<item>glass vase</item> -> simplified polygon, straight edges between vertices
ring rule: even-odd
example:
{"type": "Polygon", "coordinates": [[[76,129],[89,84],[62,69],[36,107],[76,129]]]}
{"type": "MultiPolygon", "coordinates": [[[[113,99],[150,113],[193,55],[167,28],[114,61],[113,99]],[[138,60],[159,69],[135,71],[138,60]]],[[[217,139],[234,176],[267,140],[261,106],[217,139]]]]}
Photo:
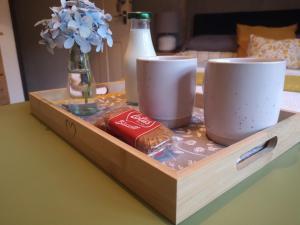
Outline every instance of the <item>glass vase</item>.
{"type": "Polygon", "coordinates": [[[78,45],[74,45],[72,49],[70,50],[68,66],[68,76],[67,89],[70,100],[69,98],[68,110],[77,115],[83,116],[86,115],[90,115],[97,112],[97,109],[95,101],[96,93],[96,85],[90,69],[89,54],[80,52],[80,48],[78,45]]]}

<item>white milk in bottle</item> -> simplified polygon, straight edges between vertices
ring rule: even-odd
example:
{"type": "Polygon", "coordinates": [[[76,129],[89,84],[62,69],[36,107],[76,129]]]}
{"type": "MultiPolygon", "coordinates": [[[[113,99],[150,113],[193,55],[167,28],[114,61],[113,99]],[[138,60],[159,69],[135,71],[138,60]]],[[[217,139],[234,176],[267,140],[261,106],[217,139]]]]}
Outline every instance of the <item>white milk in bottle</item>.
{"type": "Polygon", "coordinates": [[[124,64],[125,86],[127,100],[129,104],[138,104],[137,80],[136,67],[136,59],[139,57],[151,56],[155,56],[156,54],[153,46],[150,29],[150,25],[151,13],[147,12],[131,12],[127,14],[131,22],[131,26],[128,44],[124,59],[124,64]]]}

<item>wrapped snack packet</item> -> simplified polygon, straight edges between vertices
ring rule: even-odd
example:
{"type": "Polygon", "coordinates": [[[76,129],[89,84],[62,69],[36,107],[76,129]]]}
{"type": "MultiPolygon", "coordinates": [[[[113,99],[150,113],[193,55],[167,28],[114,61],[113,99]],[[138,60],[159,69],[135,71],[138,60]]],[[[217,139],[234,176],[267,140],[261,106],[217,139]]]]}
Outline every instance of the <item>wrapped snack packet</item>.
{"type": "Polygon", "coordinates": [[[122,107],[106,114],[101,120],[101,118],[94,124],[99,128],[107,131],[121,139],[127,143],[135,147],[143,152],[147,154],[151,153],[161,147],[165,144],[171,140],[172,135],[172,131],[170,130],[160,123],[151,119],[140,112],[135,110],[128,107],[122,107]]]}

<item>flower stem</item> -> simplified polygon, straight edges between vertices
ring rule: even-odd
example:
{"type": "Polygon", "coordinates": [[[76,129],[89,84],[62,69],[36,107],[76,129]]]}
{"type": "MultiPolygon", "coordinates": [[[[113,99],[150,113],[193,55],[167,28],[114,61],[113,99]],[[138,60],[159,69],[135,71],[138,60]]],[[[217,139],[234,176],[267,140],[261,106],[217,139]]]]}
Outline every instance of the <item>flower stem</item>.
{"type": "Polygon", "coordinates": [[[87,73],[87,80],[88,80],[87,82],[87,86],[84,91],[83,95],[84,95],[85,102],[87,105],[88,101],[88,98],[91,97],[91,90],[92,78],[91,73],[89,70],[87,73]]]}

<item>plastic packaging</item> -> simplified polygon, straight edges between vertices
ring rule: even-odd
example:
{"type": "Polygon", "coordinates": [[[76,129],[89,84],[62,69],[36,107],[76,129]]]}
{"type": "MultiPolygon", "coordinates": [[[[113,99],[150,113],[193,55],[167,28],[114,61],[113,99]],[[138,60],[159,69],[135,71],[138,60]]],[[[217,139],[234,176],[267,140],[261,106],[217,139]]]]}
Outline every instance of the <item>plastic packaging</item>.
{"type": "Polygon", "coordinates": [[[99,118],[95,125],[99,128],[108,132],[124,141],[130,145],[134,147],[147,154],[151,153],[157,150],[162,147],[172,139],[173,132],[160,123],[151,119],[140,112],[134,109],[127,107],[123,107],[112,111],[105,114],[103,118],[99,118]]]}

